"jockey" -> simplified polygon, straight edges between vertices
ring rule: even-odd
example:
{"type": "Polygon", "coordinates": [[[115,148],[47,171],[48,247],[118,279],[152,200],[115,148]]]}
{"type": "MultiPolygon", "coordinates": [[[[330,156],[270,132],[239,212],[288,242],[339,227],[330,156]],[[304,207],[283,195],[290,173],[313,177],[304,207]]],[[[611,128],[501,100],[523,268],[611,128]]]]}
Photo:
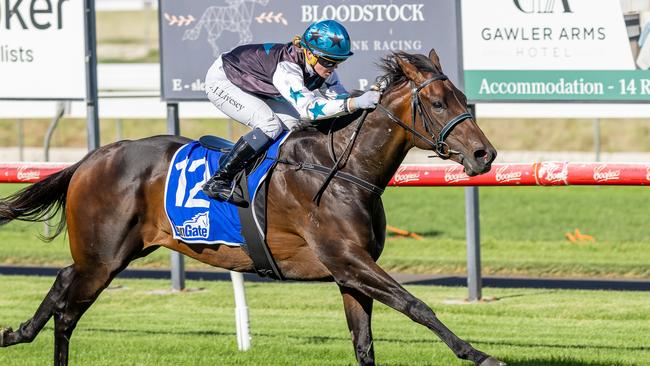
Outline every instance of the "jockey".
{"type": "Polygon", "coordinates": [[[376,91],[368,91],[357,97],[350,97],[342,85],[335,71],[339,64],[352,55],[350,38],[344,26],[334,20],[324,20],[311,24],[301,36],[296,36],[290,43],[272,43],[243,45],[221,55],[213,64],[206,75],[205,86],[208,98],[217,108],[231,118],[252,128],[250,132],[241,137],[230,151],[221,158],[219,168],[203,187],[205,194],[218,200],[240,205],[246,200],[234,191],[234,177],[262,154],[284,130],[293,128],[302,120],[315,121],[351,113],[360,109],[373,109],[379,101],[380,93],[376,91]]]}

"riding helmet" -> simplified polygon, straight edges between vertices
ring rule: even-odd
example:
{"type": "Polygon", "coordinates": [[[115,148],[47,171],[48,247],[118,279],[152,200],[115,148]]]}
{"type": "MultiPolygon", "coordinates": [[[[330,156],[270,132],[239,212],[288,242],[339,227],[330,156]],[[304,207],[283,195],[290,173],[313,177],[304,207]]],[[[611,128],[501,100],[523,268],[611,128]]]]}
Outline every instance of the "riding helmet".
{"type": "Polygon", "coordinates": [[[301,40],[301,45],[309,50],[318,57],[322,56],[326,58],[338,61],[343,61],[354,54],[350,51],[351,43],[349,35],[344,26],[338,22],[333,20],[323,20],[311,24],[305,31],[301,40]]]}

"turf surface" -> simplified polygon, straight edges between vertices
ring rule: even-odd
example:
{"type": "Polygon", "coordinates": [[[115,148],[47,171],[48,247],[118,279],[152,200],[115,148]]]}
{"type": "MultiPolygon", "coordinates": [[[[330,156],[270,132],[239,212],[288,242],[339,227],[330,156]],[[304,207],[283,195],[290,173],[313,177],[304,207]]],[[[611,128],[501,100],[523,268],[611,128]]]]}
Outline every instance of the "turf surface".
{"type": "MultiPolygon", "coordinates": [[[[262,284],[246,283],[246,289],[252,329],[252,351],[238,353],[235,334],[232,288],[229,282],[188,282],[188,287],[203,291],[169,294],[155,293],[168,288],[169,281],[139,280],[116,280],[110,290],[105,291],[80,322],[72,339],[71,364],[77,365],[351,365],[355,362],[338,291],[334,284],[270,283],[262,284]]],[[[497,297],[498,301],[478,304],[448,305],[445,300],[462,298],[467,291],[462,288],[445,288],[426,286],[407,286],[409,290],[432,307],[440,319],[458,335],[477,347],[513,365],[536,366],[585,366],[650,365],[650,294],[642,292],[620,292],[519,289],[485,289],[485,297],[497,297]]],[[[454,357],[447,347],[425,328],[381,304],[375,303],[373,326],[377,361],[383,365],[469,365],[454,357]]],[[[53,278],[0,276],[0,324],[15,327],[30,317],[51,285],[53,278]]],[[[53,325],[51,321],[33,343],[0,349],[0,365],[51,365],[53,325]]]]}

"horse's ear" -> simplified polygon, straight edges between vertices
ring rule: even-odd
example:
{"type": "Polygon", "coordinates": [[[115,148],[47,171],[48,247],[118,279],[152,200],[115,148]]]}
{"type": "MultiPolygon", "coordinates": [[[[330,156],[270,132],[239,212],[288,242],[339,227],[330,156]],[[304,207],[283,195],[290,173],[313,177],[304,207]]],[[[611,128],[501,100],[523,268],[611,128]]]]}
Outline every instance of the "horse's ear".
{"type": "Polygon", "coordinates": [[[432,62],[437,68],[441,73],[442,71],[442,69],[439,57],[436,52],[435,49],[432,48],[429,53],[429,58],[432,62]]]}
{"type": "Polygon", "coordinates": [[[411,80],[417,83],[421,83],[424,79],[424,78],[419,72],[416,67],[401,57],[396,56],[396,60],[398,64],[406,76],[411,80]]]}

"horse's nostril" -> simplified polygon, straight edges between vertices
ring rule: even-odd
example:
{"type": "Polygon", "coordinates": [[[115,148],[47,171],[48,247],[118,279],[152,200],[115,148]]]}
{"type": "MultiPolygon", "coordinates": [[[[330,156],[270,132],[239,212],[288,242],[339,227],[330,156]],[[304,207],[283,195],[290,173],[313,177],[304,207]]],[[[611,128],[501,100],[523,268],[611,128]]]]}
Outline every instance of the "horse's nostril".
{"type": "Polygon", "coordinates": [[[480,160],[489,161],[490,158],[488,153],[487,151],[482,149],[479,149],[475,151],[474,154],[475,159],[480,160]]]}

